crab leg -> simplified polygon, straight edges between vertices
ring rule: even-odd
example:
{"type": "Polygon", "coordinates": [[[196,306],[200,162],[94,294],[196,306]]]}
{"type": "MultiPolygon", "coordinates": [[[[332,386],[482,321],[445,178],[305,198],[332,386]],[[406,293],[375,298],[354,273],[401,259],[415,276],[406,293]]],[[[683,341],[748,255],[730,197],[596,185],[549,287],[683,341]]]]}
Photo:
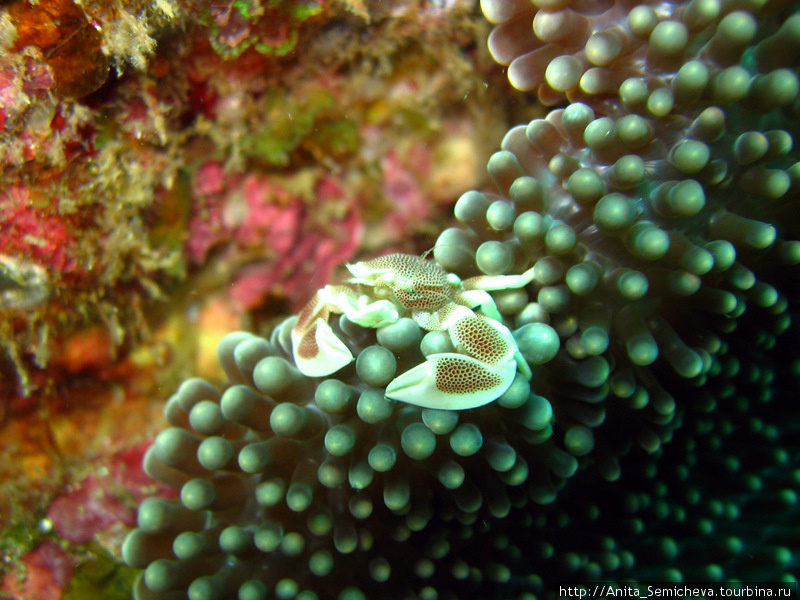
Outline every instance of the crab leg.
{"type": "Polygon", "coordinates": [[[506,289],[518,289],[524,287],[534,280],[534,268],[532,267],[522,274],[490,276],[478,276],[467,279],[462,282],[463,290],[456,295],[455,302],[471,308],[479,307],[483,314],[497,321],[503,321],[497,309],[494,300],[488,292],[506,289]]]}
{"type": "Polygon", "coordinates": [[[494,276],[484,275],[472,277],[461,282],[465,291],[473,290],[480,290],[495,291],[505,289],[518,289],[527,285],[533,281],[535,275],[534,266],[521,274],[505,275],[498,275],[494,276]]]}

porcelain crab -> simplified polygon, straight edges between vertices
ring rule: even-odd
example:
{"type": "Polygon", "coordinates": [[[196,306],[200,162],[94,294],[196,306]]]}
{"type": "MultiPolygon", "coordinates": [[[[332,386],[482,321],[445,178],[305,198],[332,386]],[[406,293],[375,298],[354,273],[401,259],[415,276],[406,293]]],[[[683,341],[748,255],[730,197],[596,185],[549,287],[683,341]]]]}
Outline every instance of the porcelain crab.
{"type": "Polygon", "coordinates": [[[347,286],[328,285],[321,289],[303,309],[292,332],[292,342],[295,364],[304,375],[317,377],[329,375],[353,361],[353,354],[327,323],[332,314],[343,314],[351,321],[363,327],[380,328],[409,315],[422,329],[447,331],[456,352],[430,354],[424,362],[399,375],[386,386],[385,397],[427,408],[457,410],[477,407],[494,401],[509,388],[517,371],[530,380],[531,372],[488,291],[523,287],[533,279],[533,268],[520,275],[481,276],[463,280],[420,255],[391,254],[346,266],[352,275],[350,283],[358,285],[361,291],[347,286]]]}

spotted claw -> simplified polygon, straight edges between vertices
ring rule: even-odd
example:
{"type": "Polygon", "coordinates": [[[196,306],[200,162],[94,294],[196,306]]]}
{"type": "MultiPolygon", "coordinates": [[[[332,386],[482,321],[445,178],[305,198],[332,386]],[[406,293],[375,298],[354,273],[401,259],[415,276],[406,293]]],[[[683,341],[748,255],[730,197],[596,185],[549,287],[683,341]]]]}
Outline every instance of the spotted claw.
{"type": "Polygon", "coordinates": [[[508,361],[492,369],[471,357],[456,353],[429,354],[426,361],[404,373],[390,382],[386,389],[386,397],[425,408],[448,410],[461,410],[479,407],[495,400],[509,388],[515,377],[516,365],[515,361],[508,361]]]}
{"type": "Polygon", "coordinates": [[[448,332],[457,352],[430,354],[425,362],[400,375],[387,386],[386,397],[427,408],[454,410],[474,408],[494,401],[508,389],[514,379],[517,368],[517,347],[509,330],[499,322],[485,317],[457,315],[454,322],[448,324],[448,332]]]}

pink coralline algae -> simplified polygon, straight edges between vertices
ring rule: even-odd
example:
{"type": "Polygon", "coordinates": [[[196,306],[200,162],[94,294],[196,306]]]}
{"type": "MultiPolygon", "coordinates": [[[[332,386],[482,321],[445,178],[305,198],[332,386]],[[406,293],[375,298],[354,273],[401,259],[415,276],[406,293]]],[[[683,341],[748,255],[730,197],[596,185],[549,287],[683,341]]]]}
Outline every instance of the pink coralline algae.
{"type": "Polygon", "coordinates": [[[135,514],[121,500],[108,493],[103,481],[95,475],[90,475],[87,479],[80,483],[76,489],[68,494],[57,499],[52,503],[48,511],[48,516],[53,522],[56,530],[61,537],[72,543],[84,543],[90,541],[98,531],[102,531],[117,523],[130,526],[135,522],[135,514]]]}
{"type": "Polygon", "coordinates": [[[413,149],[417,152],[411,154],[411,159],[415,158],[417,164],[407,165],[402,163],[396,151],[392,150],[383,159],[381,163],[384,175],[384,191],[387,198],[395,204],[395,209],[388,218],[388,223],[394,230],[401,231],[407,229],[410,223],[425,221],[430,215],[432,207],[420,184],[420,180],[429,176],[429,168],[430,152],[425,146],[413,149]]]}
{"type": "Polygon", "coordinates": [[[223,165],[211,160],[198,168],[193,188],[194,200],[188,222],[187,253],[196,265],[203,264],[212,252],[222,256],[226,264],[240,265],[241,271],[231,284],[230,293],[236,304],[245,309],[257,307],[270,293],[292,298],[299,306],[329,277],[336,266],[353,257],[359,246],[363,231],[357,198],[349,198],[344,186],[332,176],[308,171],[292,178],[252,174],[226,174],[223,165]]]}
{"type": "Polygon", "coordinates": [[[4,191],[0,191],[0,219],[4,221],[3,235],[0,239],[0,254],[11,254],[28,259],[45,266],[48,270],[62,274],[77,273],[81,271],[74,254],[77,242],[74,233],[52,207],[48,206],[39,207],[35,206],[29,189],[21,185],[13,185],[4,191]]]}
{"type": "Polygon", "coordinates": [[[267,258],[247,265],[232,286],[230,292],[233,299],[243,308],[251,308],[261,303],[267,295],[279,291],[282,296],[292,299],[294,309],[315,292],[321,282],[328,281],[336,267],[356,254],[363,232],[363,225],[355,203],[341,202],[345,189],[331,177],[324,176],[315,183],[313,193],[315,201],[313,208],[286,190],[251,176],[244,182],[246,213],[234,236],[243,246],[264,246],[267,258]],[[321,216],[332,210],[329,221],[321,216]]]}
{"type": "MultiPolygon", "coordinates": [[[[129,527],[136,523],[135,504],[154,492],[153,482],[145,474],[142,468],[143,456],[147,448],[153,442],[149,441],[115,454],[108,459],[109,467],[102,469],[103,475],[94,473],[78,484],[71,491],[55,500],[48,510],[48,516],[59,536],[73,544],[82,544],[93,540],[98,535],[117,525],[129,527]]],[[[163,496],[175,495],[165,487],[159,485],[156,489],[156,494],[163,496]]]]}
{"type": "Polygon", "coordinates": [[[223,208],[229,183],[226,179],[222,163],[211,161],[203,164],[197,171],[193,191],[194,198],[187,225],[188,233],[186,248],[189,258],[196,264],[202,264],[213,247],[227,238],[231,232],[231,228],[225,225],[223,221],[223,208]]]}
{"type": "Polygon", "coordinates": [[[250,175],[244,180],[243,187],[245,210],[236,232],[239,242],[245,246],[263,245],[277,253],[287,253],[302,233],[301,226],[303,208],[300,199],[285,189],[271,184],[268,179],[250,175]]]}
{"type": "Polygon", "coordinates": [[[14,599],[33,598],[37,600],[60,600],[63,590],[70,581],[73,571],[72,560],[64,550],[51,540],[45,540],[38,547],[27,554],[24,559],[26,575],[24,588],[16,580],[18,574],[15,569],[8,573],[0,582],[0,595],[14,599]]]}

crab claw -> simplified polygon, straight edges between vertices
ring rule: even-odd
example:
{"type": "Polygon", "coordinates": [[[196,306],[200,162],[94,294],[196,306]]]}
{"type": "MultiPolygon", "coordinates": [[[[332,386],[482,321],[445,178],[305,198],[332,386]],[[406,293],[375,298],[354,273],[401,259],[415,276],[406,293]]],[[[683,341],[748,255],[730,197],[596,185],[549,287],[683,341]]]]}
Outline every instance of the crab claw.
{"type": "Polygon", "coordinates": [[[470,357],[455,353],[430,354],[426,361],[404,373],[390,382],[386,389],[385,397],[425,408],[449,410],[460,410],[474,408],[490,403],[500,396],[509,388],[515,377],[516,365],[515,361],[507,361],[495,366],[494,370],[470,357]]]}
{"type": "Polygon", "coordinates": [[[299,369],[304,375],[312,377],[319,377],[332,374],[353,361],[353,355],[347,347],[333,331],[328,323],[322,318],[313,323],[307,331],[298,334],[294,329],[292,335],[294,361],[299,369]]]}
{"type": "Polygon", "coordinates": [[[330,316],[330,309],[321,301],[319,292],[302,310],[291,334],[294,361],[299,370],[306,376],[315,377],[330,375],[353,361],[353,355],[344,343],[333,331],[327,321],[330,316]]]}

